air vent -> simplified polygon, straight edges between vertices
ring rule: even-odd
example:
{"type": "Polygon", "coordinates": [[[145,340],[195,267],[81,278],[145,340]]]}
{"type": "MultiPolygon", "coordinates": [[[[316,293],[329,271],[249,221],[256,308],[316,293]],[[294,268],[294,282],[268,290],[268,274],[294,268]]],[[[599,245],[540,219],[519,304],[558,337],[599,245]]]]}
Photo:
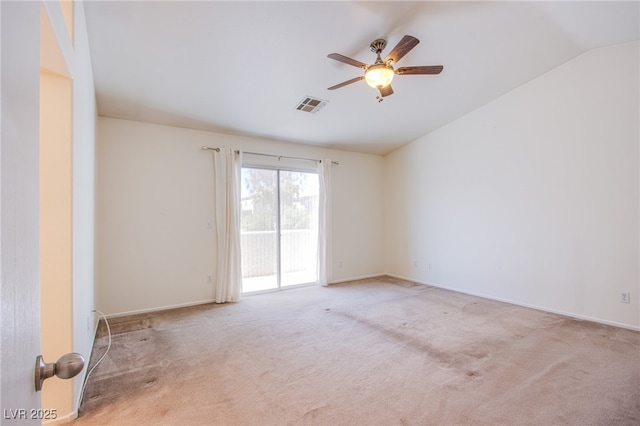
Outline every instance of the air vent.
{"type": "Polygon", "coordinates": [[[296,109],[300,111],[306,112],[315,113],[322,109],[327,102],[327,101],[311,97],[306,97],[297,105],[296,109]]]}

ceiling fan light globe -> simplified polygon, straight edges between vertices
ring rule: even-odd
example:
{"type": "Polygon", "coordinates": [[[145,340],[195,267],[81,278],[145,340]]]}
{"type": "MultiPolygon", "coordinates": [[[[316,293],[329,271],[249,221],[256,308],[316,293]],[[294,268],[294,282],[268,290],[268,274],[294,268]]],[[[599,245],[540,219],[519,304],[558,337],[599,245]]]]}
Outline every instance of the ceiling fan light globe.
{"type": "Polygon", "coordinates": [[[395,73],[392,67],[385,64],[375,64],[369,67],[365,73],[365,80],[370,87],[377,88],[382,88],[388,86],[391,82],[395,73]]]}

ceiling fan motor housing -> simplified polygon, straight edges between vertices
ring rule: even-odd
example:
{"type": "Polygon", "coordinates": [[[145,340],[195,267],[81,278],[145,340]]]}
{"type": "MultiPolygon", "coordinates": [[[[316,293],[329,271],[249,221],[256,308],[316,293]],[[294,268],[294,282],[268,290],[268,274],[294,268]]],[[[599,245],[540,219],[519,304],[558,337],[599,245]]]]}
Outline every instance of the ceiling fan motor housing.
{"type": "Polygon", "coordinates": [[[370,45],[370,50],[378,55],[379,55],[386,46],[387,42],[385,39],[375,39],[370,45]]]}

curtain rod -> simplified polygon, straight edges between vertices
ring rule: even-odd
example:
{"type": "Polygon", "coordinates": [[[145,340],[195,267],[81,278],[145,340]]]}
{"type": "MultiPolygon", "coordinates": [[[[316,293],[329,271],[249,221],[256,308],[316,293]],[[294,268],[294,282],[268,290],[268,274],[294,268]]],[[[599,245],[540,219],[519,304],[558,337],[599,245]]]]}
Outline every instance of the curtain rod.
{"type": "MultiPolygon", "coordinates": [[[[308,158],[296,157],[277,155],[243,151],[244,154],[264,156],[271,157],[281,159],[292,159],[297,160],[308,161],[321,162],[321,160],[308,158]]],[[[219,152],[221,148],[213,147],[202,146],[201,148],[204,150],[213,150],[219,152]]],[[[332,161],[332,164],[339,165],[339,162],[335,161],[332,161]]],[[[236,150],[236,154],[240,152],[236,150]]]]}

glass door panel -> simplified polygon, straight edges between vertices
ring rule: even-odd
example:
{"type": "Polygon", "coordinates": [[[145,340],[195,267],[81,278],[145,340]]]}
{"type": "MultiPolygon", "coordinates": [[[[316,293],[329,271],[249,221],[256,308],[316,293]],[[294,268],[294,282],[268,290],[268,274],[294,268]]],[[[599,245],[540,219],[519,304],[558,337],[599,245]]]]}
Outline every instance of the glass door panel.
{"type": "Polygon", "coordinates": [[[278,170],[272,170],[242,167],[241,210],[241,248],[243,283],[243,292],[252,292],[279,288],[278,272],[279,258],[278,223],[278,170]]]}
{"type": "Polygon", "coordinates": [[[314,173],[280,170],[280,189],[280,256],[281,286],[290,286],[317,282],[317,252],[318,230],[318,202],[319,196],[318,175],[314,173]]]}

